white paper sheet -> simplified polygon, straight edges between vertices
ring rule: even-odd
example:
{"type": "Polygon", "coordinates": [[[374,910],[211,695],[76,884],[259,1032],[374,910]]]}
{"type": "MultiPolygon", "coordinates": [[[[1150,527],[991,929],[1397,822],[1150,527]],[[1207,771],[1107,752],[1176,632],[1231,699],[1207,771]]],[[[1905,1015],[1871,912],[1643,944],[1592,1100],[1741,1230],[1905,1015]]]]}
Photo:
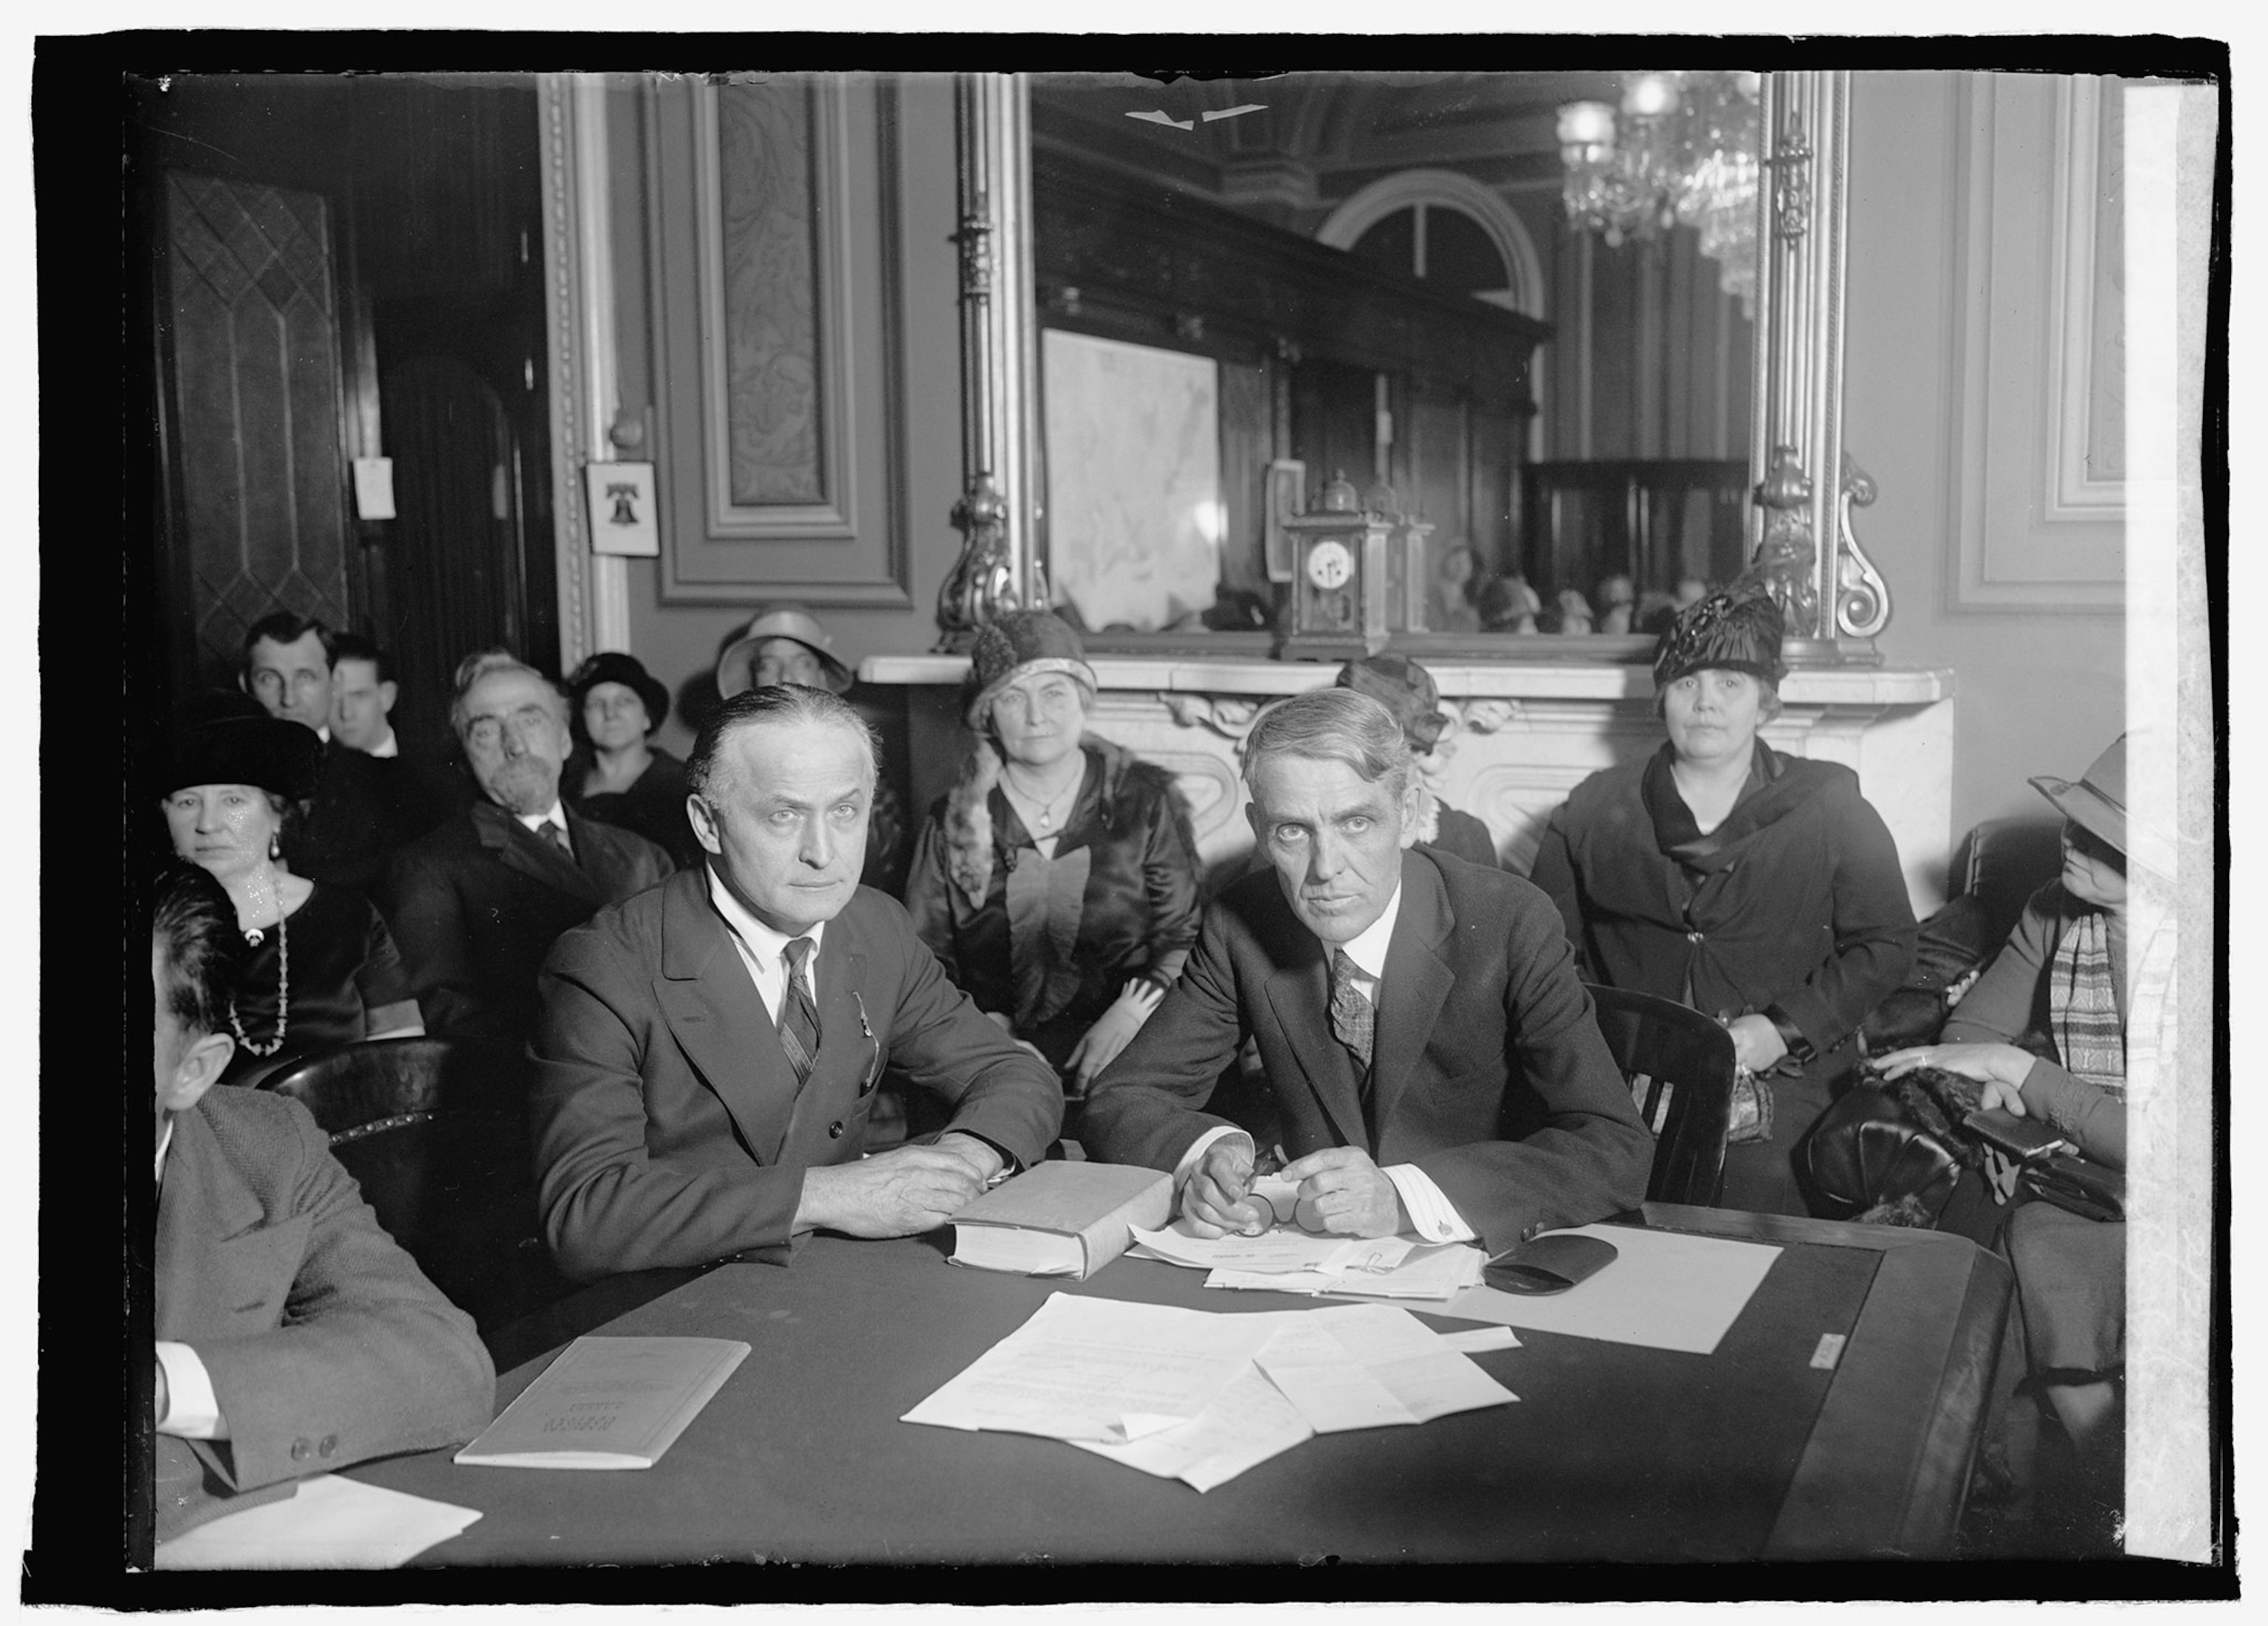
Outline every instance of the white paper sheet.
{"type": "Polygon", "coordinates": [[[1254,1365],[1248,1365],[1197,1418],[1123,1445],[1076,1440],[1078,1447],[1160,1477],[1179,1478],[1202,1493],[1312,1438],[1314,1430],[1290,1401],[1254,1365]]]}
{"type": "Polygon", "coordinates": [[[1057,1293],[1024,1325],[903,1415],[906,1422],[966,1430],[993,1429],[1064,1439],[1123,1443],[1198,1416],[1247,1366],[1273,1329],[1274,1316],[1226,1315],[1057,1293]]]}
{"type": "Polygon", "coordinates": [[[1471,1355],[1521,1347],[1521,1341],[1509,1326],[1487,1326],[1438,1334],[1441,1345],[1464,1354],[1471,1355]]]}
{"type": "Polygon", "coordinates": [[[1590,1225],[1572,1228],[1572,1233],[1598,1237],[1616,1245],[1619,1256],[1612,1264],[1562,1294],[1540,1297],[1510,1294],[1481,1284],[1450,1300],[1442,1313],[1459,1318],[1701,1355],[1712,1353],[1754,1293],[1781,1249],[1774,1245],[1623,1226],[1590,1225]]]}
{"type": "Polygon", "coordinates": [[[158,1570],[395,1568],[430,1548],[457,1534],[482,1518],[481,1512],[324,1474],[299,1482],[292,1497],[223,1515],[155,1548],[154,1564],[158,1570]]]}
{"type": "Polygon", "coordinates": [[[1518,1399],[1460,1353],[1440,1348],[1440,1338],[1406,1313],[1386,1306],[1353,1306],[1320,1312],[1279,1330],[1260,1351],[1259,1365],[1317,1432],[1334,1432],[1383,1426],[1407,1426],[1454,1412],[1504,1403],[1518,1399]]]}
{"type": "Polygon", "coordinates": [[[1327,1271],[1337,1268],[1340,1260],[1358,1252],[1362,1245],[1355,1238],[1317,1235],[1290,1227],[1277,1227],[1257,1237],[1229,1235],[1211,1238],[1194,1236],[1182,1228],[1184,1222],[1177,1220],[1172,1227],[1154,1231],[1132,1227],[1132,1237],[1152,1255],[1176,1264],[1199,1268],[1223,1268],[1261,1272],[1327,1271]]]}

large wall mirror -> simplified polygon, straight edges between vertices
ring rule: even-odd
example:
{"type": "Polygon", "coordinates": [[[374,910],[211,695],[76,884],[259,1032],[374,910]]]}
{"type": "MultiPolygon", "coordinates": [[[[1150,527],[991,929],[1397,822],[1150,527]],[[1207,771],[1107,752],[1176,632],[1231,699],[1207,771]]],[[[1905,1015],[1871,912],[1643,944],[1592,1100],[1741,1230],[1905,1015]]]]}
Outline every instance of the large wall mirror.
{"type": "Polygon", "coordinates": [[[1872,495],[1839,447],[1844,75],[1556,73],[1308,73],[1164,84],[1134,74],[973,76],[962,85],[963,331],[970,372],[968,553],[940,614],[949,639],[991,591],[1058,609],[1102,649],[1269,649],[1289,589],[1281,522],[1343,477],[1371,507],[1419,528],[1425,610],[1416,647],[1523,659],[1638,659],[1647,618],[1760,561],[1784,597],[1800,657],[1869,659],[1888,595],[1849,532],[1848,506],[1872,495]]]}

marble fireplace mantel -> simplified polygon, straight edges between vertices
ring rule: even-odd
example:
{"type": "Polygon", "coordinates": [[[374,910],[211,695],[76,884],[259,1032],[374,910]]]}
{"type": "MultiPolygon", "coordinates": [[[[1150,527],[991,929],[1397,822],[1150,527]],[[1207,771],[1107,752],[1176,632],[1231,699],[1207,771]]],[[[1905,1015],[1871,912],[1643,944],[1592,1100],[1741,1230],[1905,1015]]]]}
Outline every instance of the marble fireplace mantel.
{"type": "MultiPolygon", "coordinates": [[[[1506,866],[1526,873],[1547,819],[1572,787],[1592,772],[1650,753],[1664,737],[1653,712],[1651,671],[1643,665],[1557,661],[1462,663],[1427,661],[1452,722],[1427,765],[1427,781],[1447,803],[1484,819],[1506,866]]],[[[1945,669],[1848,667],[1796,669],[1782,684],[1783,714],[1762,732],[1776,749],[1850,765],[1895,838],[1918,915],[1943,902],[1943,873],[1954,840],[1950,820],[1955,674],[1945,669]]],[[[1108,656],[1091,658],[1101,686],[1090,728],[1176,773],[1193,810],[1201,854],[1214,875],[1239,863],[1253,846],[1238,774],[1242,741],[1259,709],[1273,698],[1332,683],[1336,664],[1255,659],[1108,656]]],[[[871,657],[858,669],[865,684],[906,689],[915,806],[922,808],[954,772],[967,741],[956,712],[965,656],[924,655],[871,657]]]]}

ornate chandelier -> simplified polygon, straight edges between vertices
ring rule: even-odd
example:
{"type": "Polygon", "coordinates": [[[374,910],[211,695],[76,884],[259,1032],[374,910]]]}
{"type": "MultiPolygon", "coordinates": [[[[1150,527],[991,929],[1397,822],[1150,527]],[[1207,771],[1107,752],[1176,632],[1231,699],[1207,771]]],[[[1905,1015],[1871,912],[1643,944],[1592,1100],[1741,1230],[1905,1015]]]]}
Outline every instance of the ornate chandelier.
{"type": "Polygon", "coordinates": [[[1566,171],[1564,195],[1569,218],[1579,228],[1600,233],[1610,246],[1662,234],[1680,222],[1698,228],[1702,253],[1719,262],[1723,292],[1738,295],[1753,319],[1756,268],[1756,216],[1760,146],[1757,72],[1644,72],[1626,76],[1620,111],[1599,100],[1572,102],[1560,107],[1557,131],[1566,171]]]}

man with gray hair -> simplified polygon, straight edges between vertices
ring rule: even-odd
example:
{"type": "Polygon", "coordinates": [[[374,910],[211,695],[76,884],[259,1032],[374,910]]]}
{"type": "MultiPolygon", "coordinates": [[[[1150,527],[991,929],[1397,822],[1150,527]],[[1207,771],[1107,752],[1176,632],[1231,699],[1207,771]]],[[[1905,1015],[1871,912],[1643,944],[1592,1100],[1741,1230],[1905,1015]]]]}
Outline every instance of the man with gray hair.
{"type": "Polygon", "coordinates": [[[563,935],[544,967],[530,1116],[546,1234],[559,1266],[572,1277],[708,1262],[745,1254],[785,1263],[799,1237],[819,1228],[863,1238],[912,1235],[940,1225],[996,1176],[1039,1161],[1061,1124],[1061,1090],[1050,1067],[995,1026],[947,978],[895,899],[858,884],[877,772],[873,733],[845,701],[827,690],[784,683],[736,692],[703,725],[687,765],[688,817],[707,862],[563,935]],[[944,1101],[950,1120],[934,1141],[865,1155],[865,1139],[886,1066],[944,1101]]]}
{"type": "Polygon", "coordinates": [[[1264,1231],[1270,1205],[1252,1196],[1256,1150],[1248,1132],[1206,1111],[1215,1083],[1246,1037],[1255,1038],[1283,1128],[1284,1177],[1297,1186],[1296,1223],[1311,1231],[1372,1238],[1409,1232],[1432,1242],[1478,1241],[1494,1254],[1544,1229],[1588,1223],[1637,1206],[1644,1197],[1653,1145],[1600,1032],[1550,898],[1521,878],[1415,845],[1418,787],[1400,723],[1380,702],[1350,689],[1320,689],[1279,702],[1263,714],[1245,743],[1248,817],[1267,864],[1221,893],[1176,987],[1093,1089],[1081,1134],[1090,1157],[1173,1171],[1184,1215],[1203,1235],[1264,1231]]]}
{"type": "Polygon", "coordinates": [[[556,938],[597,911],[662,881],[674,868],[665,851],[639,835],[583,818],[562,804],[558,777],[571,746],[565,698],[550,680],[501,648],[468,655],[456,672],[451,719],[482,796],[398,854],[391,873],[392,928],[431,1033],[525,1040],[534,1015],[536,973],[556,938]]]}

